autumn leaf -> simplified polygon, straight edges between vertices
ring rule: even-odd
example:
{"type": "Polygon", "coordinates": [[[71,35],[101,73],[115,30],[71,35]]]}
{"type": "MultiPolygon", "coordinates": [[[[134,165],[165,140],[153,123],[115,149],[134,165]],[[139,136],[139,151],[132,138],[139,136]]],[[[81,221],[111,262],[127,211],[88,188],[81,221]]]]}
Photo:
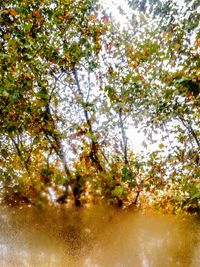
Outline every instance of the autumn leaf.
{"type": "Polygon", "coordinates": [[[9,14],[13,16],[13,17],[17,16],[17,11],[14,9],[10,9],[9,12],[9,14]]]}

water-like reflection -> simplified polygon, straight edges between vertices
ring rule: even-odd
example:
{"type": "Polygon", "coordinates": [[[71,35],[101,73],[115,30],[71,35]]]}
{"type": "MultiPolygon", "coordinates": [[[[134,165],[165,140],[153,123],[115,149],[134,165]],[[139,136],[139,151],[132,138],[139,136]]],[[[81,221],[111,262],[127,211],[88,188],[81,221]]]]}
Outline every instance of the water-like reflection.
{"type": "Polygon", "coordinates": [[[192,218],[186,218],[162,215],[142,214],[141,212],[125,211],[103,207],[86,209],[61,209],[51,208],[47,210],[40,210],[32,208],[14,209],[0,209],[0,267],[7,267],[73,267],[77,266],[84,267],[173,267],[177,266],[186,267],[200,267],[200,220],[192,218]]]}

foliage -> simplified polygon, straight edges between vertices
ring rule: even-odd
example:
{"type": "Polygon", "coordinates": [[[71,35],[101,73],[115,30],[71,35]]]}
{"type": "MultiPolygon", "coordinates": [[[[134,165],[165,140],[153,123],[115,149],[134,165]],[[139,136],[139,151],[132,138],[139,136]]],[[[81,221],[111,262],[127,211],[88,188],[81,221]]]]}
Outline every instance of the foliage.
{"type": "Polygon", "coordinates": [[[122,207],[135,206],[155,206],[170,212],[178,212],[184,210],[190,212],[199,212],[200,200],[200,171],[199,167],[200,139],[200,85],[199,52],[200,43],[199,6],[198,1],[184,2],[182,7],[172,1],[128,1],[133,11],[132,16],[126,29],[121,30],[96,0],[72,0],[12,1],[6,0],[0,5],[0,115],[0,164],[1,194],[2,202],[13,205],[18,204],[42,205],[56,203],[73,203],[77,206],[85,205],[91,202],[98,203],[104,202],[122,207]],[[127,135],[127,130],[132,124],[145,131],[147,138],[151,138],[155,131],[161,130],[163,139],[156,151],[150,152],[146,155],[134,153],[127,135]]]}

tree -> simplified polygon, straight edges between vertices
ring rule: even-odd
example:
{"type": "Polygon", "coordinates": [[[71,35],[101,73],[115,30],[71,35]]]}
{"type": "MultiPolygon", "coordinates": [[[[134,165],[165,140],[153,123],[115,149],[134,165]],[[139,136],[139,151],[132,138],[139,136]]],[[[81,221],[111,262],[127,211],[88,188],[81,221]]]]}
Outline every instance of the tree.
{"type": "MultiPolygon", "coordinates": [[[[190,2],[186,1],[181,6],[172,1],[129,1],[130,5],[140,11],[139,19],[133,19],[132,26],[126,36],[128,36],[127,53],[130,64],[143,78],[143,87],[146,93],[147,100],[145,105],[148,112],[145,121],[148,126],[162,128],[164,141],[168,140],[170,144],[171,148],[170,154],[167,161],[170,165],[167,172],[171,173],[172,181],[168,180],[168,186],[173,187],[176,192],[180,197],[178,201],[181,202],[181,193],[185,204],[195,196],[195,206],[199,206],[198,195],[194,192],[198,191],[199,183],[199,130],[200,123],[199,118],[200,111],[199,106],[200,95],[199,70],[199,62],[198,58],[199,50],[199,5],[198,1],[194,1],[190,2]],[[141,27],[142,31],[135,32],[137,27],[141,27]],[[176,185],[176,178],[179,182],[176,185]],[[176,189],[179,187],[180,191],[176,189]]],[[[161,144],[163,149],[166,145],[161,144]]]]}
{"type": "MultiPolygon", "coordinates": [[[[97,3],[90,1],[79,1],[75,3],[72,1],[20,1],[5,1],[1,6],[1,74],[1,122],[2,126],[1,135],[2,143],[5,144],[11,141],[21,163],[29,175],[29,164],[32,159],[33,146],[41,146],[42,142],[46,144],[43,154],[51,155],[53,150],[62,163],[67,176],[67,180],[72,178],[69,165],[66,158],[66,147],[62,144],[66,135],[61,134],[60,124],[63,119],[56,115],[56,107],[58,102],[59,90],[57,83],[69,78],[67,92],[70,86],[72,86],[75,80],[79,95],[82,95],[78,73],[78,69],[82,68],[83,63],[87,65],[85,69],[91,69],[92,64],[95,65],[95,57],[97,58],[100,48],[101,35],[106,31],[106,27],[98,17],[98,13],[96,13],[97,3]]],[[[83,99],[79,99],[84,110],[85,117],[89,133],[93,135],[92,125],[83,99]]],[[[94,159],[100,167],[97,156],[97,142],[91,137],[91,144],[94,155],[94,159]]]]}
{"type": "Polygon", "coordinates": [[[197,11],[198,2],[194,1],[182,9],[172,1],[127,1],[134,8],[133,15],[128,28],[121,31],[112,19],[95,0],[30,1],[4,1],[0,8],[1,31],[0,36],[0,66],[1,70],[0,95],[1,128],[0,133],[0,169],[5,201],[36,204],[51,201],[51,191],[59,203],[68,203],[72,198],[75,205],[80,206],[91,198],[96,202],[105,200],[120,207],[150,202],[153,198],[155,203],[172,203],[176,208],[195,209],[199,204],[199,129],[199,73],[198,69],[199,31],[199,15],[197,11]],[[158,151],[151,153],[145,158],[141,155],[135,155],[127,136],[127,130],[130,125],[137,125],[150,134],[154,128],[162,129],[164,140],[158,151]],[[163,156],[163,152],[168,139],[171,146],[168,154],[163,156]],[[178,193],[179,198],[173,199],[174,192],[178,193]]]}

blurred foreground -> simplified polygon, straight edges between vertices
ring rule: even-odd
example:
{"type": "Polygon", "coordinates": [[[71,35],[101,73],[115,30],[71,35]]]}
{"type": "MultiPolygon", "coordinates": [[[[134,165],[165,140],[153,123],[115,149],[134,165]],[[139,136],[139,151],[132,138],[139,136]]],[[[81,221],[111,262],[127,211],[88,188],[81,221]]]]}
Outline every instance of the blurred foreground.
{"type": "Polygon", "coordinates": [[[141,212],[102,207],[85,209],[61,209],[51,208],[44,210],[29,208],[18,209],[14,208],[2,208],[0,214],[0,266],[3,267],[56,267],[76,266],[87,267],[147,267],[166,266],[196,267],[200,266],[200,228],[199,219],[192,217],[178,217],[165,215],[145,214],[141,212]]]}

